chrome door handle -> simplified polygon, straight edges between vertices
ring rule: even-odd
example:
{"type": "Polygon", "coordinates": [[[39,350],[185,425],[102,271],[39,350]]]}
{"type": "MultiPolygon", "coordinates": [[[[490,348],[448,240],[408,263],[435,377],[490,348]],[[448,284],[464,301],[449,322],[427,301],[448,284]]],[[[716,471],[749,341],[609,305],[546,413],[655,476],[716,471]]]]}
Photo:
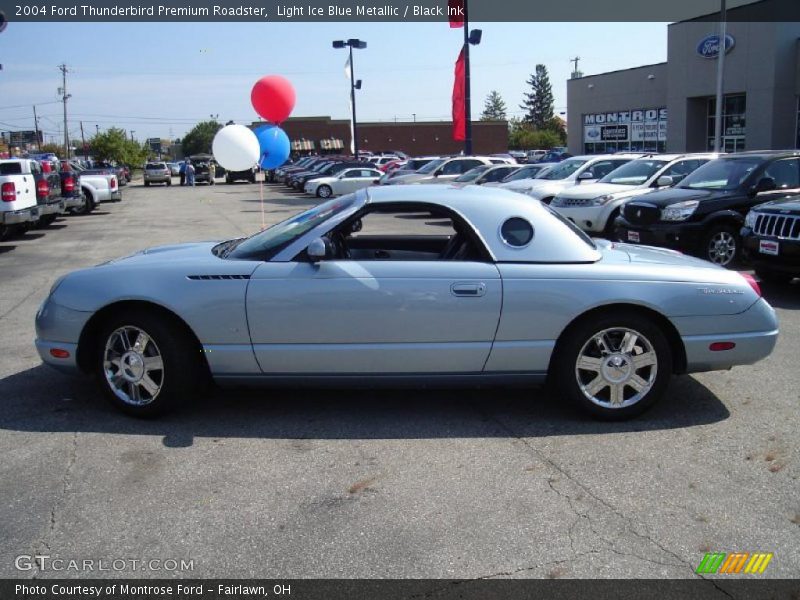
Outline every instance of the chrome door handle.
{"type": "Polygon", "coordinates": [[[463,297],[480,297],[485,295],[486,287],[485,283],[471,282],[461,282],[459,283],[455,283],[451,285],[451,293],[456,296],[463,297]]]}

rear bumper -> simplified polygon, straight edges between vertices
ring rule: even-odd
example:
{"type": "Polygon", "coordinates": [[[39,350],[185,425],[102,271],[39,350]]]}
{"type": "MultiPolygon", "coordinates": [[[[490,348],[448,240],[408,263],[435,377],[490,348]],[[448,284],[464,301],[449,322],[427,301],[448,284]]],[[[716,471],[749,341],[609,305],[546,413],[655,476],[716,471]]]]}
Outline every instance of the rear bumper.
{"type": "Polygon", "coordinates": [[[63,214],[66,208],[64,199],[61,199],[56,202],[52,202],[47,204],[42,204],[38,206],[40,216],[55,214],[63,214]]]}
{"type": "Polygon", "coordinates": [[[22,224],[34,221],[39,218],[39,211],[38,207],[33,207],[14,211],[8,211],[0,213],[0,221],[5,225],[13,225],[22,224]]]}
{"type": "Polygon", "coordinates": [[[73,197],[69,197],[63,198],[65,209],[78,208],[84,206],[85,200],[82,196],[77,196],[73,197]]]}
{"type": "Polygon", "coordinates": [[[680,331],[687,357],[687,372],[697,372],[728,369],[733,366],[753,364],[767,357],[773,351],[779,334],[777,317],[773,308],[762,298],[746,311],[742,313],[714,318],[704,317],[685,317],[672,319],[680,331]],[[726,351],[712,351],[709,346],[715,342],[733,342],[736,346],[726,351]],[[718,328],[729,333],[711,333],[718,328]],[[694,330],[693,334],[685,335],[689,330],[694,330]]]}
{"type": "Polygon", "coordinates": [[[144,183],[164,183],[171,182],[171,175],[169,176],[150,176],[144,177],[144,183]]]}
{"type": "Polygon", "coordinates": [[[116,190],[110,194],[109,201],[118,201],[122,200],[122,191],[118,189],[116,190]]]}

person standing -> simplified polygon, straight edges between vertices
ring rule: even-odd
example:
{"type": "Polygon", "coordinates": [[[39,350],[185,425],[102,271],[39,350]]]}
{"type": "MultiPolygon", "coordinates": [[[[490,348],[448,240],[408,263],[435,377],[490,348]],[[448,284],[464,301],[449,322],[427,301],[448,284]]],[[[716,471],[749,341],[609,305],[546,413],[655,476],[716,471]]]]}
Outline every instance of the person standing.
{"type": "Polygon", "coordinates": [[[195,169],[193,165],[190,161],[187,161],[186,166],[186,184],[193,187],[195,186],[195,169]]]}
{"type": "Polygon", "coordinates": [[[187,160],[185,160],[180,163],[179,170],[180,181],[180,185],[183,186],[185,185],[186,173],[186,168],[187,160]]]}

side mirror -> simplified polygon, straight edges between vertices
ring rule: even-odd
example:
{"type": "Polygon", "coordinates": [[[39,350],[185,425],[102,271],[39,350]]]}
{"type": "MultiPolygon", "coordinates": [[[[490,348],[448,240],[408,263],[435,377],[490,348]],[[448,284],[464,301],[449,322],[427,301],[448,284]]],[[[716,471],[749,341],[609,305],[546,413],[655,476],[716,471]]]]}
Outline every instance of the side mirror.
{"type": "Polygon", "coordinates": [[[441,168],[436,170],[432,173],[433,177],[438,177],[442,172],[441,168]]]}
{"type": "Polygon", "coordinates": [[[759,193],[771,191],[777,189],[777,185],[773,177],[761,177],[754,187],[752,189],[754,195],[759,193]]]}
{"type": "Polygon", "coordinates": [[[674,182],[673,177],[666,175],[661,175],[656,182],[656,187],[667,187],[673,185],[674,182]]]}
{"type": "Polygon", "coordinates": [[[325,239],[320,237],[313,240],[307,248],[307,254],[310,260],[316,263],[329,257],[329,244],[325,239]]]}
{"type": "Polygon", "coordinates": [[[590,171],[584,171],[577,177],[577,181],[579,182],[587,180],[594,179],[594,174],[590,171]]]}

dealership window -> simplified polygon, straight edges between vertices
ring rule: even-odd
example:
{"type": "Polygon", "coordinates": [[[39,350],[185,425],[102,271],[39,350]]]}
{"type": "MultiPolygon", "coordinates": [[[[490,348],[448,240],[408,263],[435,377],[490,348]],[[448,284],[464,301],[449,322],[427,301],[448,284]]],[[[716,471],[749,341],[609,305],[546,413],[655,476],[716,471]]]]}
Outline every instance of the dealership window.
{"type": "MultiPolygon", "coordinates": [[[[736,94],[724,96],[722,113],[723,121],[721,146],[724,152],[733,152],[745,150],[746,126],[746,94],[736,94]]],[[[707,125],[708,151],[714,150],[714,145],[716,114],[716,98],[708,98],[707,125]]]]}

